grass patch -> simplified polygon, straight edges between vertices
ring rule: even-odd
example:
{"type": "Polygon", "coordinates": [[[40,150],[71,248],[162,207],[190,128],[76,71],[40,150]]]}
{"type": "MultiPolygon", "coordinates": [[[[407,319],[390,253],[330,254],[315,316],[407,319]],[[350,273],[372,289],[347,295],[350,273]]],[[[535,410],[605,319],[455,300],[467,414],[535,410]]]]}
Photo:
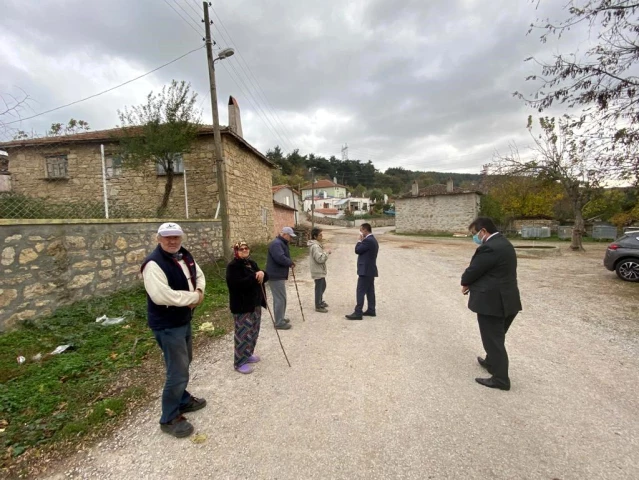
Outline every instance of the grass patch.
{"type": "MultiPolygon", "coordinates": [[[[6,468],[27,450],[70,440],[75,441],[118,420],[131,404],[141,401],[147,397],[147,388],[136,381],[134,386],[128,385],[121,379],[134,374],[151,354],[159,355],[154,338],[146,323],[146,296],[142,285],[104,297],[97,297],[59,308],[50,316],[34,321],[24,322],[19,328],[0,335],[0,446],[4,447],[0,456],[0,467],[6,468]],[[126,316],[125,324],[103,326],[94,320],[105,313],[109,317],[126,316]],[[49,355],[58,345],[70,345],[74,347],[58,355],[49,355]],[[25,356],[26,362],[20,365],[16,360],[17,356],[25,356]]],[[[225,280],[225,266],[222,261],[202,266],[207,282],[206,293],[203,304],[195,310],[193,324],[197,349],[199,339],[221,337],[233,328],[228,309],[228,292],[225,280]],[[203,335],[197,330],[203,322],[213,322],[215,329],[203,335]]],[[[252,253],[260,268],[266,268],[266,246],[257,246],[252,253]]],[[[291,255],[295,258],[307,252],[305,248],[291,247],[291,255]]]]}

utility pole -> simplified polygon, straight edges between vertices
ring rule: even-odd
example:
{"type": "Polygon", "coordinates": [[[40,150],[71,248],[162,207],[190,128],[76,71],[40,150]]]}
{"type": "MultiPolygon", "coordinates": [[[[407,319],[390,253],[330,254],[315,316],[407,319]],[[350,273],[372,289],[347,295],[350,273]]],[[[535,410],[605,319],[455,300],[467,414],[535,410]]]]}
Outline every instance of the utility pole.
{"type": "Polygon", "coordinates": [[[220,129],[215,74],[213,52],[213,43],[211,37],[211,33],[208,2],[204,1],[203,4],[205,29],[206,37],[205,37],[209,75],[211,98],[211,104],[213,116],[214,144],[214,148],[216,160],[216,174],[218,190],[218,196],[220,204],[222,227],[222,239],[223,259],[230,260],[231,256],[229,212],[227,194],[227,187],[223,154],[221,134],[220,129]]]}
{"type": "Polygon", "coordinates": [[[311,212],[312,230],[314,227],[314,220],[315,200],[315,181],[314,170],[311,166],[310,170],[312,175],[312,197],[311,212]]]}

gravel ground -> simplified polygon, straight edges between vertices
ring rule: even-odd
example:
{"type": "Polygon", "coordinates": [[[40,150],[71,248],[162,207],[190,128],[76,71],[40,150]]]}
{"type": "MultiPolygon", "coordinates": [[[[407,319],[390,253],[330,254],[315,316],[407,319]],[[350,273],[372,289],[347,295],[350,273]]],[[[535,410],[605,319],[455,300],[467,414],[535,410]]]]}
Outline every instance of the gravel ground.
{"type": "Polygon", "coordinates": [[[459,278],[474,250],[472,241],[398,236],[376,232],[380,243],[377,317],[354,322],[343,319],[353,309],[356,280],[354,247],[357,229],[325,229],[331,249],[326,297],[330,314],[313,311],[313,285],[306,260],[297,267],[297,280],[307,321],[302,321],[293,282],[289,282],[289,313],[294,329],[279,332],[293,367],[287,366],[266,315],[257,351],[263,359],[251,376],[233,372],[231,335],[195,353],[190,391],[207,399],[208,408],[188,415],[198,434],[207,435],[203,443],[171,438],[158,430],[159,394],[111,438],[67,460],[65,467],[48,478],[153,479],[191,478],[336,479],[639,479],[639,413],[636,399],[639,376],[639,286],[622,282],[601,266],[605,245],[589,245],[587,254],[564,253],[560,257],[520,259],[519,274],[524,310],[516,319],[508,335],[512,388],[508,393],[476,385],[473,377],[485,375],[474,359],[482,351],[476,321],[460,291],[459,278]]]}

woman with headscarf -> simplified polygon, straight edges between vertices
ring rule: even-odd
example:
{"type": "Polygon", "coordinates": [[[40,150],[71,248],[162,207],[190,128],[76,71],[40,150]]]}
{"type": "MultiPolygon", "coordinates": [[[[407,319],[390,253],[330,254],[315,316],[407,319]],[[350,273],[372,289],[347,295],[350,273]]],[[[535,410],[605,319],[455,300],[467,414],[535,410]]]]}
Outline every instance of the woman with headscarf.
{"type": "Polygon", "coordinates": [[[254,352],[259,334],[261,318],[261,308],[267,306],[264,284],[268,279],[268,275],[258,267],[257,263],[250,258],[250,247],[246,242],[241,241],[234,245],[234,259],[227,265],[226,274],[226,279],[229,291],[229,299],[230,309],[233,315],[235,332],[234,339],[234,366],[237,371],[244,374],[250,374],[253,370],[252,364],[259,362],[260,358],[254,352]]]}

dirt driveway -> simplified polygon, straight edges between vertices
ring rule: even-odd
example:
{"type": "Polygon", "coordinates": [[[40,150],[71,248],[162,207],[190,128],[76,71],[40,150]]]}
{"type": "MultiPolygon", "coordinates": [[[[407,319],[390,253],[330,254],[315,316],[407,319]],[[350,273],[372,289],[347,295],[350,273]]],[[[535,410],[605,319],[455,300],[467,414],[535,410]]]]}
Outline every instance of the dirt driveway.
{"type": "Polygon", "coordinates": [[[326,298],[330,314],[313,312],[313,290],[306,260],[298,266],[297,278],[307,319],[302,323],[293,283],[289,285],[289,314],[294,328],[280,333],[293,367],[288,369],[271,326],[264,324],[258,350],[263,359],[253,375],[243,376],[232,369],[232,340],[230,336],[196,354],[192,370],[191,392],[208,399],[208,408],[189,415],[198,432],[207,436],[203,443],[174,439],[158,431],[159,395],[111,438],[68,460],[67,467],[51,478],[150,479],[168,478],[281,479],[639,479],[639,410],[636,405],[639,380],[639,286],[621,282],[601,265],[604,245],[588,246],[588,253],[540,259],[520,259],[519,273],[524,309],[508,334],[512,388],[510,392],[486,389],[472,380],[484,373],[474,360],[482,352],[476,322],[460,292],[459,279],[475,248],[470,240],[434,240],[377,233],[380,245],[377,318],[347,322],[343,316],[353,310],[356,279],[354,247],[357,230],[325,230],[334,252],[330,259],[326,298]]]}

